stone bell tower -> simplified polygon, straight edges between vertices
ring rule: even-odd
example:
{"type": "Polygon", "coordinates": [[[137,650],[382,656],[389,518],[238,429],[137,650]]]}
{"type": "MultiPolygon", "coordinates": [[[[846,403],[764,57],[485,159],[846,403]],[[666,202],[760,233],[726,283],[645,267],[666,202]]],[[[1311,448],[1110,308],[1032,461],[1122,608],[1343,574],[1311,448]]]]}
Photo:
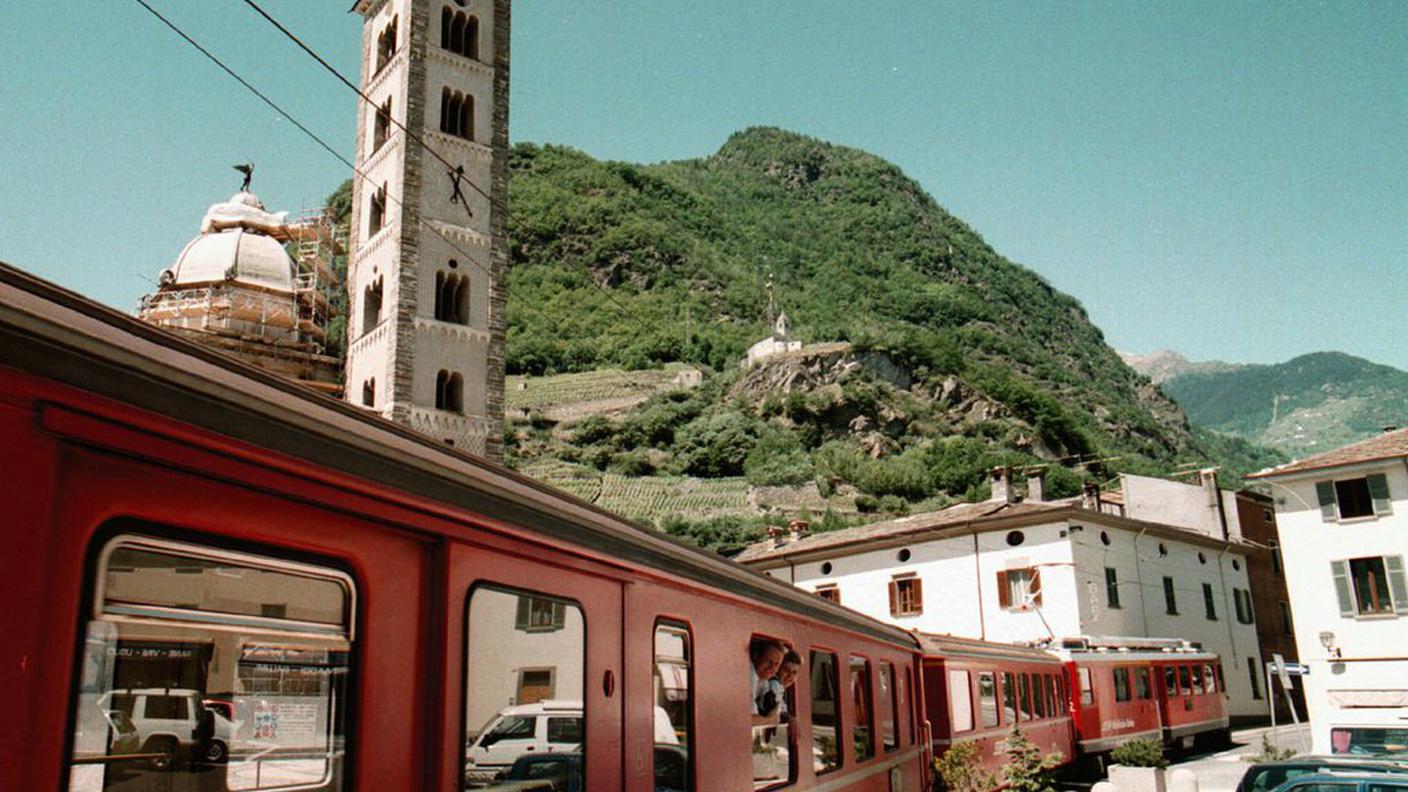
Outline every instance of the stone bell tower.
{"type": "Polygon", "coordinates": [[[348,275],[349,303],[346,399],[435,438],[498,462],[502,453],[503,393],[507,251],[506,231],[510,0],[358,0],[354,9],[365,17],[360,88],[376,105],[359,102],[356,161],[365,178],[355,175],[348,275]]]}

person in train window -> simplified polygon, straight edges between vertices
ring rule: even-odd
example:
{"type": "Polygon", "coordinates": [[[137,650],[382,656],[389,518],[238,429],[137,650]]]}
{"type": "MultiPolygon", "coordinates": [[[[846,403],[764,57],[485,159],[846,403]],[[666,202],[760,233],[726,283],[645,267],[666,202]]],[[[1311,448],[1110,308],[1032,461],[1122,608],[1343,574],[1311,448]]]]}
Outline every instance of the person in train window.
{"type": "Polygon", "coordinates": [[[789,649],[784,656],[779,670],[776,676],[769,680],[767,690],[758,703],[758,714],[764,716],[776,714],[781,721],[789,722],[791,718],[786,701],[786,691],[795,684],[801,668],[801,656],[796,652],[789,649]]]}
{"type": "Polygon", "coordinates": [[[786,650],[782,643],[774,639],[755,639],[749,645],[751,682],[750,687],[751,714],[755,716],[761,715],[760,706],[762,698],[769,689],[769,682],[777,673],[782,663],[786,650]]]}

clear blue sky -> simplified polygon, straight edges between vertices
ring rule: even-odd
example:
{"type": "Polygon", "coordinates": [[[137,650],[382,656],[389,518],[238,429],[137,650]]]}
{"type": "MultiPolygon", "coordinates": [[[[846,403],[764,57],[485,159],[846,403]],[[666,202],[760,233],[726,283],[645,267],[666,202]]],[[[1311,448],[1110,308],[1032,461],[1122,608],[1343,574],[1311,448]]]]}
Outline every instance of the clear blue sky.
{"type": "MultiPolygon", "coordinates": [[[[834,2],[830,0],[613,0],[609,3],[521,0],[514,7],[512,138],[572,145],[596,156],[645,162],[708,155],[735,129],[774,124],[874,152],[901,166],[999,250],[1079,298],[1116,348],[1139,352],[1169,346],[1195,358],[1267,363],[1325,348],[1408,367],[1408,2],[1238,3],[834,2]]],[[[6,0],[0,6],[0,52],[7,54],[0,111],[0,258],[129,311],[196,230],[204,207],[238,187],[233,162],[256,161],[255,189],[272,209],[313,206],[347,175],[344,168],[127,0],[60,9],[49,0],[6,0]]],[[[150,0],[351,157],[355,99],[236,0],[150,0]]],[[[356,73],[361,26],[345,0],[265,0],[265,5],[347,73],[356,73]]]]}

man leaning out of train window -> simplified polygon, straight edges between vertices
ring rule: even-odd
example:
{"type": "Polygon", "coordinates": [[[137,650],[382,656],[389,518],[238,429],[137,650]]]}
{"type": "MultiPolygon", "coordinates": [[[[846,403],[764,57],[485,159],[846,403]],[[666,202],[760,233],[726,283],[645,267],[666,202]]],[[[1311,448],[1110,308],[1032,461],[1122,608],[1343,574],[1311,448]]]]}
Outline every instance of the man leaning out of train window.
{"type": "Polygon", "coordinates": [[[775,714],[781,722],[791,724],[792,716],[787,705],[786,690],[794,685],[800,672],[801,659],[797,652],[787,649],[777,674],[769,680],[767,688],[758,702],[758,714],[762,716],[771,716],[775,714]]]}
{"type": "MultiPolygon", "coordinates": [[[[774,639],[756,638],[750,643],[749,651],[750,659],[750,693],[751,714],[755,725],[767,724],[776,722],[773,711],[765,713],[760,709],[765,695],[770,691],[772,679],[780,669],[787,650],[781,642],[774,639]]],[[[775,702],[772,710],[776,709],[775,702]]]]}

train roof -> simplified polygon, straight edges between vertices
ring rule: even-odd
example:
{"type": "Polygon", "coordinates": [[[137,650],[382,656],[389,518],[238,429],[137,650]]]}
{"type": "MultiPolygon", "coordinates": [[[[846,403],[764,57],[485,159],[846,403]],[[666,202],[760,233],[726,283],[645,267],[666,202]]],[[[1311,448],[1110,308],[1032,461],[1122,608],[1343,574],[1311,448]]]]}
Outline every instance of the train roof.
{"type": "Polygon", "coordinates": [[[1025,645],[993,642],[983,640],[946,635],[923,633],[915,631],[914,635],[925,657],[963,657],[1060,664],[1060,658],[1046,650],[1025,645]]]}
{"type": "Polygon", "coordinates": [[[494,463],[434,441],[407,428],[190,341],[0,262],[0,363],[284,455],[508,523],[632,564],[646,567],[913,649],[916,641],[909,633],[835,604],[581,500],[494,463]]]}

